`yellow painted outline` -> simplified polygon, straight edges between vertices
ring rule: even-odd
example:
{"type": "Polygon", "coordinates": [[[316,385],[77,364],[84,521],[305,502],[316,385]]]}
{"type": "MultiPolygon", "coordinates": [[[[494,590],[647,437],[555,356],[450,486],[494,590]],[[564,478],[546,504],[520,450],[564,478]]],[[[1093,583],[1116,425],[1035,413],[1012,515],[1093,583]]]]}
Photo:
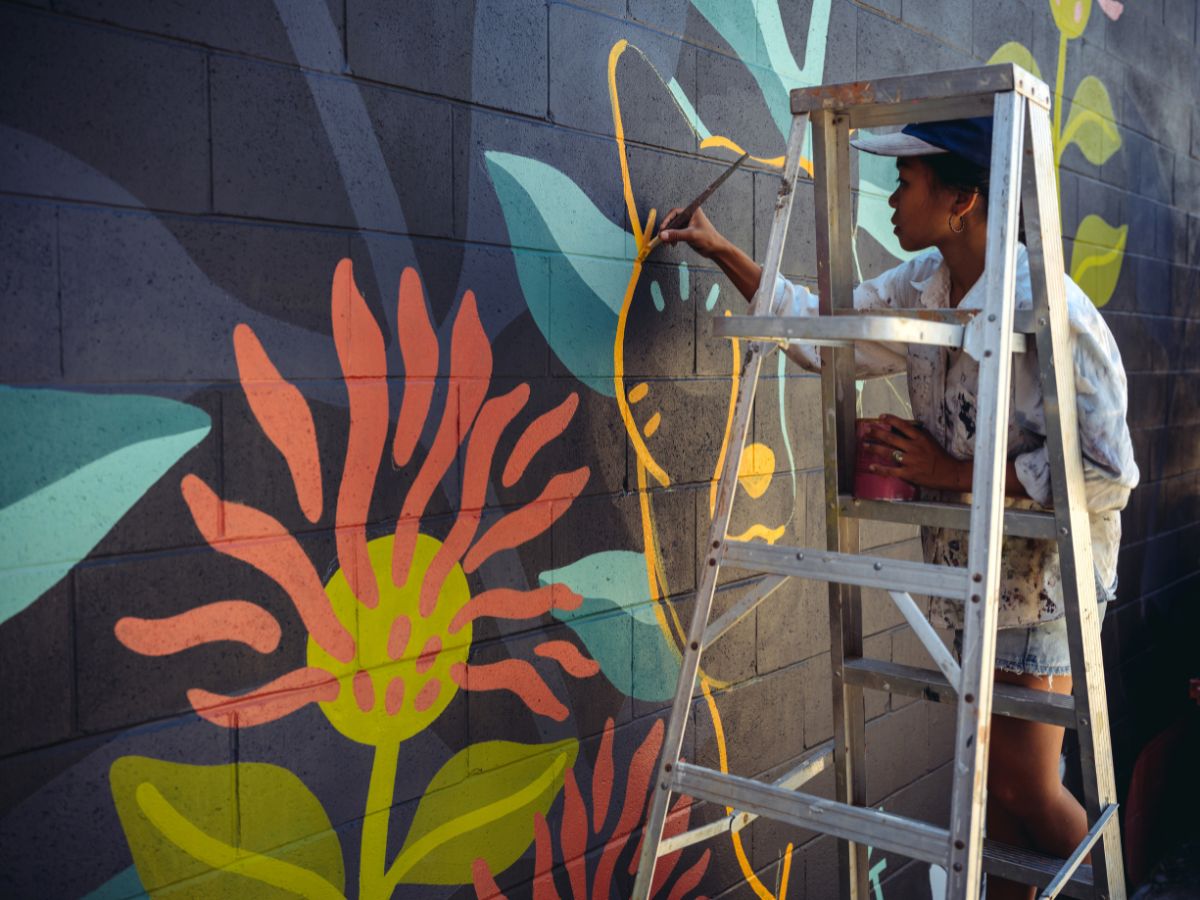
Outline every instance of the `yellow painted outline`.
{"type": "MultiPolygon", "coordinates": [[[[708,705],[716,738],[720,771],[725,774],[729,772],[728,759],[722,721],[708,679],[701,675],[701,688],[708,705]]],[[[771,892],[755,874],[745,852],[740,832],[731,832],[734,851],[740,867],[748,883],[761,900],[777,900],[771,892]]],[[[784,873],[790,870],[792,847],[789,843],[785,856],[784,873]]],[[[786,898],[786,873],[781,886],[779,900],[786,898]]],[[[733,807],[726,807],[727,815],[733,813],[733,807]]]]}
{"type": "MultiPolygon", "coordinates": [[[[626,392],[623,354],[628,316],[645,259],[657,245],[657,240],[650,238],[657,211],[652,207],[643,226],[638,212],[629,171],[625,136],[616,81],[616,66],[623,53],[632,46],[623,38],[611,47],[608,63],[608,82],[624,197],[637,251],[619,314],[614,345],[614,391],[620,415],[635,451],[635,472],[644,547],[648,591],[659,626],[680,652],[686,640],[686,631],[673,606],[663,602],[670,593],[659,548],[648,486],[648,475],[664,487],[670,487],[670,478],[648,449],[630,410],[630,401],[636,403],[645,396],[644,382],[626,392]]],[[[710,494],[710,518],[715,504],[716,482],[727,453],[740,381],[740,341],[733,341],[730,402],[725,431],[710,494]]],[[[724,688],[728,684],[706,674],[701,667],[699,674],[701,686],[709,705],[722,771],[728,772],[727,748],[720,715],[711,691],[713,687],[724,688]]],[[[777,900],[755,874],[743,846],[740,833],[731,833],[734,850],[741,873],[762,900],[777,900]]],[[[785,533],[785,525],[771,530],[764,525],[754,525],[745,533],[745,537],[760,536],[772,543],[785,533]]],[[[700,148],[722,147],[740,154],[743,150],[734,142],[720,135],[701,140],[700,148]]],[[[786,897],[793,847],[789,843],[784,859],[779,900],[786,897]]],[[[783,166],[784,158],[751,157],[757,161],[778,168],[783,166]]],[[[811,161],[802,160],[801,165],[811,177],[813,169],[811,161]]]]}
{"type": "Polygon", "coordinates": [[[136,787],[135,796],[138,807],[154,827],[166,838],[186,853],[210,868],[259,881],[306,898],[344,900],[344,893],[315,872],[273,857],[237,848],[206,833],[183,816],[152,783],[144,782],[136,787]]]}

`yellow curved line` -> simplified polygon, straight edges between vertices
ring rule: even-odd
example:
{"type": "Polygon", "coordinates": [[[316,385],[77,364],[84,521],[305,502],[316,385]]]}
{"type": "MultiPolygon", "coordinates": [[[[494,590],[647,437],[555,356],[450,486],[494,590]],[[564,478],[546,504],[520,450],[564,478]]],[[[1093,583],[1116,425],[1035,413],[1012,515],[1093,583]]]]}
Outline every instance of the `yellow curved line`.
{"type": "Polygon", "coordinates": [[[408,847],[397,858],[385,877],[387,887],[392,890],[399,884],[401,878],[436,847],[454,838],[500,819],[509,812],[531,803],[554,783],[565,768],[567,754],[563,753],[558,755],[553,765],[519,791],[458,817],[435,828],[408,847]]]}
{"type": "Polygon", "coordinates": [[[793,844],[789,842],[786,847],[779,889],[779,898],[786,898],[789,880],[792,858],[793,844]]]}
{"type": "Polygon", "coordinates": [[[649,472],[662,487],[669,487],[671,482],[666,472],[654,459],[647,447],[631,413],[625,388],[624,364],[623,353],[626,327],[634,291],[642,266],[642,258],[640,254],[633,266],[618,319],[616,337],[614,343],[614,386],[618,409],[638,460],[644,463],[649,472]]]}
{"type": "Polygon", "coordinates": [[[773,545],[784,534],[786,529],[784,525],[779,526],[773,529],[763,524],[755,524],[740,534],[728,536],[730,540],[741,541],[747,541],[756,538],[762,538],[769,544],[773,545]]]}
{"type": "Polygon", "coordinates": [[[1083,259],[1071,274],[1072,280],[1079,282],[1079,277],[1090,269],[1108,264],[1123,255],[1125,243],[1125,235],[1123,234],[1117,246],[1103,253],[1090,256],[1083,259]]]}
{"type": "MultiPolygon", "coordinates": [[[[727,774],[729,770],[725,737],[719,712],[710,688],[709,680],[701,676],[701,687],[709,708],[717,745],[720,771],[727,774]]],[[[731,832],[734,851],[740,867],[747,881],[761,900],[777,900],[774,896],[755,874],[742,844],[740,832],[731,832]]],[[[786,865],[790,866],[791,850],[786,855],[786,865]]],[[[733,807],[726,807],[727,815],[733,812],[733,807]]]]}
{"type": "MultiPolygon", "coordinates": [[[[711,481],[709,502],[710,510],[709,515],[711,519],[715,514],[716,498],[720,474],[726,457],[733,422],[740,379],[740,341],[736,338],[731,340],[732,358],[731,387],[727,418],[722,442],[711,481]]],[[[731,316],[731,311],[725,310],[725,316],[731,316]]]]}
{"type": "MultiPolygon", "coordinates": [[[[1095,111],[1082,107],[1079,113],[1075,113],[1074,108],[1060,139],[1060,142],[1064,148],[1076,140],[1075,135],[1083,126],[1089,117],[1098,121],[1102,130],[1116,143],[1113,152],[1120,148],[1120,137],[1119,132],[1113,124],[1095,111]]],[[[1079,142],[1081,149],[1083,145],[1079,142]]]]}
{"type": "Polygon", "coordinates": [[[236,848],[206,833],[183,816],[152,783],[142,782],[135,791],[136,802],[143,813],[161,834],[186,853],[209,867],[256,880],[307,898],[336,898],[344,900],[345,894],[315,872],[270,856],[236,848]]]}
{"type": "Polygon", "coordinates": [[[636,245],[640,250],[644,242],[644,237],[634,200],[625,144],[625,137],[616,82],[616,63],[629,45],[627,40],[622,39],[615,43],[610,50],[608,66],[608,81],[614,124],[614,136],[617,143],[625,198],[630,221],[634,234],[636,245]]]}

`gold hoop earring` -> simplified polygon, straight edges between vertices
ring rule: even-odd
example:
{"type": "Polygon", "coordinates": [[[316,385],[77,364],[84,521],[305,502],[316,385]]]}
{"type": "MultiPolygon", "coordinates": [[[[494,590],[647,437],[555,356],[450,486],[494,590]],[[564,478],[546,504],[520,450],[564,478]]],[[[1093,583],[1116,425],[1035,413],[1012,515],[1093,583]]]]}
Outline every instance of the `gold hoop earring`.
{"type": "Polygon", "coordinates": [[[953,233],[960,234],[965,230],[965,218],[961,214],[958,218],[959,222],[957,229],[954,224],[954,216],[952,212],[948,217],[948,226],[953,233]]]}

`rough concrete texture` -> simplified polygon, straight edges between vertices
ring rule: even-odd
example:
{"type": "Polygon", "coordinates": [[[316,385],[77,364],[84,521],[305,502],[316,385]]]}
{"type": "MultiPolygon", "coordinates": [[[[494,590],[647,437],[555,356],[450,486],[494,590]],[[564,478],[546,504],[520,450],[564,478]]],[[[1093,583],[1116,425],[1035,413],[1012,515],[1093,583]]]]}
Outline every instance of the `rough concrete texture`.
{"type": "MultiPolygon", "coordinates": [[[[981,64],[1009,41],[1024,46],[1055,93],[1064,251],[1115,334],[1129,376],[1131,426],[1142,482],[1125,510],[1119,593],[1102,631],[1120,800],[1142,747],[1178,715],[1194,668],[1200,533],[1200,133],[1197,13],[1192,0],[1077,4],[1088,26],[1064,43],[1048,0],[802,0],[534,0],[423,4],[369,0],[184,4],[64,0],[0,3],[0,395],[5,411],[0,509],[6,532],[0,616],[0,891],[5,897],[126,898],[165,890],[198,897],[282,892],[407,897],[624,896],[709,536],[714,472],[729,456],[727,430],[735,356],[710,323],[747,306],[717,265],[678,245],[637,260],[668,208],[688,202],[744,149],[757,156],[705,205],[715,224],[756,259],[765,256],[791,87],[981,64]]],[[[691,700],[685,759],[773,778],[833,735],[828,593],[823,583],[788,583],[707,652],[691,700]]],[[[823,546],[826,510],[818,378],[770,358],[752,417],[731,531],[784,545],[823,546]]],[[[815,833],[762,820],[676,857],[656,897],[836,897],[837,844],[815,833]]],[[[955,708],[880,691],[866,694],[868,802],[944,826],[955,708]]],[[[881,591],[863,594],[864,654],[927,668],[927,652],[881,591]]],[[[868,278],[897,263],[853,158],[856,270],[868,278]]],[[[813,289],[817,278],[813,185],[800,181],[782,270],[813,289]]],[[[927,898],[938,876],[926,865],[872,850],[874,897],[927,898]]],[[[920,558],[915,529],[866,521],[861,545],[891,559],[920,558]]],[[[863,414],[907,414],[904,377],[864,385],[863,414]]],[[[675,811],[671,830],[721,818],[724,808],[699,802],[675,811]]],[[[828,772],[809,789],[834,797],[828,772]]]]}

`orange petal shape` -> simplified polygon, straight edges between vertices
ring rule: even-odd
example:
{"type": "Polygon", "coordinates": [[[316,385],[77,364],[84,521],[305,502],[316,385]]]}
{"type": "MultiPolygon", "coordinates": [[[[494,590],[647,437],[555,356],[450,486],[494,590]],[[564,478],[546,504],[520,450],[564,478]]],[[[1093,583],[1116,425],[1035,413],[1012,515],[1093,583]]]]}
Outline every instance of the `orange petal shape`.
{"type": "Polygon", "coordinates": [[[631,832],[641,821],[646,795],[663,737],[663,722],[660,718],[655,722],[646,738],[635,753],[628,767],[624,805],[610,841],[601,855],[594,882],[593,897],[610,897],[611,878],[619,855],[625,844],[616,839],[631,832]]]}
{"type": "Polygon", "coordinates": [[[472,864],[472,872],[473,884],[478,900],[507,900],[491,873],[486,860],[482,858],[476,858],[472,864]]]}
{"type": "Polygon", "coordinates": [[[438,550],[426,572],[422,586],[419,609],[423,618],[432,614],[445,579],[473,541],[481,518],[491,466],[496,446],[503,431],[528,401],[529,384],[521,384],[505,395],[491,399],[484,406],[472,430],[465,461],[459,514],[446,540],[438,550]]]}
{"type": "Polygon", "coordinates": [[[587,830],[586,811],[573,768],[566,771],[564,781],[564,796],[563,819],[560,832],[563,857],[565,861],[573,895],[577,897],[586,897],[586,867],[585,856],[587,840],[587,830]]]}
{"type": "Polygon", "coordinates": [[[291,713],[311,702],[330,702],[338,696],[339,684],[333,676],[323,670],[311,667],[298,669],[242,696],[227,696],[215,694],[201,689],[190,689],[187,694],[189,701],[199,716],[212,723],[224,727],[250,727],[274,721],[291,713]]]}
{"type": "Polygon", "coordinates": [[[454,634],[467,623],[481,617],[489,617],[507,619],[521,619],[534,618],[555,609],[574,610],[582,603],[583,598],[563,583],[554,583],[532,590],[498,588],[483,592],[469,600],[450,622],[449,633],[454,634]]]}
{"type": "Polygon", "coordinates": [[[256,604],[241,600],[226,600],[203,605],[174,616],[158,619],[147,619],[128,616],[121,618],[114,627],[114,634],[122,644],[134,652],[148,656],[170,655],[206,643],[221,641],[240,642],[263,654],[271,653],[278,647],[282,630],[274,616],[256,604]]]}
{"type": "Polygon", "coordinates": [[[321,516],[323,504],[323,488],[315,426],[310,408],[298,389],[284,379],[274,365],[251,327],[243,323],[236,326],[233,337],[239,380],[252,412],[266,436],[282,455],[289,468],[301,510],[309,522],[316,523],[321,516]]]}
{"type": "Polygon", "coordinates": [[[552,640],[543,642],[535,647],[534,652],[539,656],[555,660],[569,674],[577,678],[584,678],[593,676],[600,671],[599,663],[593,659],[584,656],[574,643],[564,640],[552,640]]]}
{"type": "Polygon", "coordinates": [[[335,271],[332,294],[333,335],[347,390],[349,409],[349,435],[344,469],[338,495],[336,516],[338,557],[342,570],[353,593],[366,606],[373,608],[378,604],[378,588],[368,555],[366,526],[371,496],[386,440],[389,421],[386,356],[382,333],[353,280],[351,260],[343,258],[335,271]]]}
{"type": "MultiPolygon", "coordinates": [[[[553,859],[553,847],[549,827],[543,814],[539,811],[534,812],[535,850],[535,864],[532,900],[560,900],[552,875],[553,859]]],[[[585,894],[574,894],[574,898],[587,899],[585,894]]]]}
{"type": "Polygon", "coordinates": [[[404,391],[393,443],[393,458],[396,465],[402,467],[408,464],[415,449],[429,412],[439,360],[438,340],[429,316],[419,276],[415,269],[407,266],[401,275],[397,310],[397,330],[405,377],[404,391]]]}
{"type": "Polygon", "coordinates": [[[288,595],[313,639],[332,656],[342,662],[349,662],[355,655],[354,639],[334,614],[315,569],[295,538],[277,521],[265,513],[247,506],[221,500],[204,482],[194,475],[186,475],[181,482],[181,492],[203,537],[217,551],[247,563],[275,580],[288,595]],[[235,533],[251,533],[263,536],[266,540],[220,541],[222,520],[235,533]]]}
{"type": "Polygon", "coordinates": [[[487,393],[492,371],[492,356],[491,349],[479,318],[473,293],[468,290],[464,297],[453,328],[451,344],[451,367],[446,406],[433,443],[405,499],[397,525],[393,553],[392,574],[394,583],[401,587],[407,582],[420,519],[434,491],[453,461],[458,447],[471,427],[487,393]]]}
{"type": "Polygon", "coordinates": [[[531,664],[523,660],[507,659],[495,663],[480,665],[457,663],[451,667],[450,675],[463,690],[476,691],[507,690],[517,695],[531,711],[559,722],[565,721],[569,711],[555,696],[531,664]]]}
{"type": "Polygon", "coordinates": [[[531,460],[541,448],[563,432],[573,417],[578,407],[579,397],[577,393],[572,393],[558,406],[535,419],[519,438],[505,466],[502,477],[502,482],[505,487],[511,487],[521,478],[531,460]]]}
{"type": "Polygon", "coordinates": [[[496,553],[516,547],[547,530],[570,507],[572,500],[580,494],[590,475],[590,468],[585,466],[572,472],[559,474],[550,480],[539,496],[528,504],[506,515],[495,524],[488,531],[468,553],[464,561],[464,570],[471,574],[487,559],[496,553]]]}
{"type": "Polygon", "coordinates": [[[599,834],[607,817],[609,804],[612,792],[614,771],[613,758],[613,746],[615,727],[614,721],[610,716],[606,721],[593,771],[592,790],[593,818],[593,833],[599,834]]]}

